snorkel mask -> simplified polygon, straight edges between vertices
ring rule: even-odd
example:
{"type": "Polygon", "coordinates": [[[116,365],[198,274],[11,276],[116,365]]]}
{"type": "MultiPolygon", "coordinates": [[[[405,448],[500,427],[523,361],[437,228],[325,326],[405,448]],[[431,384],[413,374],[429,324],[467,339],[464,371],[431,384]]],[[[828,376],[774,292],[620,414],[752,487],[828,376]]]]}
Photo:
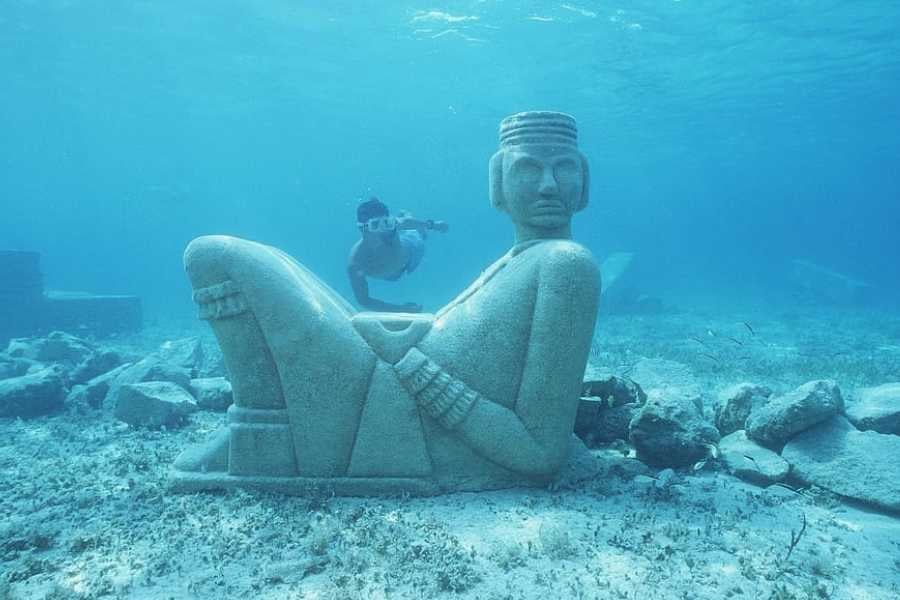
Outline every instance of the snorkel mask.
{"type": "Polygon", "coordinates": [[[383,216],[381,217],[374,217],[365,222],[359,223],[360,229],[373,233],[389,233],[396,230],[397,220],[394,216],[383,216]]]}

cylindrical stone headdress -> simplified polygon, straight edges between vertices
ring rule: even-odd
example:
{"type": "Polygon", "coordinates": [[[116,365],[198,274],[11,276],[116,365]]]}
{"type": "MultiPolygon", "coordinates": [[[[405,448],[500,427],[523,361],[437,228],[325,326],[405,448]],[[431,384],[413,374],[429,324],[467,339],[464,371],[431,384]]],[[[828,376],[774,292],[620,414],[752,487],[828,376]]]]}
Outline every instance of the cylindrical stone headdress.
{"type": "Polygon", "coordinates": [[[500,125],[500,146],[501,150],[514,146],[538,144],[543,145],[566,146],[577,149],[577,128],[575,118],[565,113],[546,111],[531,111],[514,114],[503,119],[500,125]]]}

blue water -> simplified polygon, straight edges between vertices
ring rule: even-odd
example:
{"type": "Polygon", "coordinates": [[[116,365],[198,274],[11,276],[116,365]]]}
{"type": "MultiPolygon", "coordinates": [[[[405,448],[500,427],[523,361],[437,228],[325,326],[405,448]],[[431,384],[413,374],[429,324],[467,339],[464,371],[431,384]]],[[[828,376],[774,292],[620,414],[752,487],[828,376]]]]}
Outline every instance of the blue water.
{"type": "Polygon", "coordinates": [[[512,227],[487,201],[487,165],[502,117],[525,109],[562,110],[579,119],[581,147],[592,163],[591,205],[575,219],[574,234],[601,258],[613,250],[635,250],[652,270],[658,291],[732,298],[780,288],[788,259],[802,257],[872,283],[887,302],[900,292],[900,35],[900,3],[884,1],[729,1],[541,2],[159,1],[4,0],[0,6],[0,248],[39,250],[50,288],[140,294],[150,315],[190,314],[190,291],[179,259],[189,239],[208,232],[238,235],[280,246],[349,297],[345,259],[357,235],[354,210],[358,198],[377,193],[389,206],[451,223],[450,234],[432,239],[422,268],[402,283],[376,285],[372,293],[389,301],[418,301],[435,310],[511,244],[512,227]]]}

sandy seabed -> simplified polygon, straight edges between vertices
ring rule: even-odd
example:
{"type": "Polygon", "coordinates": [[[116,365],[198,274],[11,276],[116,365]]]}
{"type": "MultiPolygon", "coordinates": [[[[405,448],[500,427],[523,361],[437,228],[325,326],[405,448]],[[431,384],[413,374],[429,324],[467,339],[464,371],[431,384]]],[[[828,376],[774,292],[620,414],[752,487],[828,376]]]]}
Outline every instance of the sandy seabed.
{"type": "MultiPolygon", "coordinates": [[[[179,451],[204,439],[224,422],[223,414],[197,413],[185,428],[169,431],[133,430],[104,413],[71,411],[48,417],[0,422],[0,599],[140,598],[154,600],[192,598],[466,598],[733,599],[900,599],[900,518],[840,499],[823,490],[792,483],[761,489],[729,476],[713,461],[661,481],[648,478],[619,448],[596,451],[611,469],[589,481],[547,490],[517,490],[423,498],[338,499],[314,490],[303,498],[241,492],[192,495],[173,495],[166,490],[168,469],[179,451]]],[[[767,385],[780,394],[812,379],[833,378],[847,395],[857,387],[900,381],[900,316],[874,312],[807,310],[790,313],[700,311],[637,317],[603,316],[588,368],[628,376],[642,358],[657,358],[681,364],[679,375],[699,382],[707,402],[724,386],[744,381],[767,385]]],[[[210,349],[214,339],[204,329],[156,327],[111,344],[147,354],[165,339],[200,334],[210,349]]]]}

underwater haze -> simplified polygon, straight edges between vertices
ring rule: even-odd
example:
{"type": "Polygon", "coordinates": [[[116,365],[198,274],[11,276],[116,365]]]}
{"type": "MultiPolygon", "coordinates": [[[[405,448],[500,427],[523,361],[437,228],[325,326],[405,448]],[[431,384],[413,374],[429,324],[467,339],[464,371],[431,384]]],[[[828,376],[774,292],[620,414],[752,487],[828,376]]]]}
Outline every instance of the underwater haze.
{"type": "Polygon", "coordinates": [[[190,289],[180,261],[185,244],[198,235],[222,232],[280,246],[349,298],[346,257],[357,236],[355,204],[374,193],[392,208],[450,223],[450,233],[431,240],[422,268],[402,282],[374,287],[374,295],[394,302],[417,301],[434,311],[512,244],[512,230],[487,200],[487,162],[497,146],[497,123],[511,113],[536,109],[565,111],[577,118],[581,148],[591,164],[590,206],[575,218],[574,235],[601,259],[613,251],[632,251],[649,267],[656,293],[712,301],[791,296],[785,274],[791,259],[802,258],[873,285],[878,301],[896,306],[900,250],[900,2],[681,0],[522,2],[491,0],[456,2],[140,0],[4,0],[0,8],[0,248],[40,251],[48,288],[140,295],[151,318],[191,316],[190,289]]]}

